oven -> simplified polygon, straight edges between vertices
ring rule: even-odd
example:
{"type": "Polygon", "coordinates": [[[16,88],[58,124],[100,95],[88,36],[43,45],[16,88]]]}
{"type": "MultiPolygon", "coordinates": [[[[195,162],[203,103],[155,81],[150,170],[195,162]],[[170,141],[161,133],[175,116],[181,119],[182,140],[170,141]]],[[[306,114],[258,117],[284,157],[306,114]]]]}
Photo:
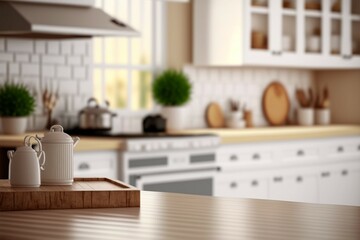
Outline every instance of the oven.
{"type": "Polygon", "coordinates": [[[214,180],[220,169],[216,166],[217,152],[217,147],[213,146],[205,146],[200,144],[199,148],[184,148],[175,150],[137,151],[126,151],[121,154],[119,167],[120,179],[142,190],[191,194],[212,196],[214,189],[214,180]]]}

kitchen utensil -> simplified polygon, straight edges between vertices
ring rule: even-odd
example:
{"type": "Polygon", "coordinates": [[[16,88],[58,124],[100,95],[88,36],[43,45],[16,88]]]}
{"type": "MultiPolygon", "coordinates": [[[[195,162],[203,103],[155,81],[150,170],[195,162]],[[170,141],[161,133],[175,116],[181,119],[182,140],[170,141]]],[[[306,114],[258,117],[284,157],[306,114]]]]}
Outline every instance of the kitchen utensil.
{"type": "Polygon", "coordinates": [[[57,101],[59,98],[59,89],[58,84],[55,91],[54,91],[48,86],[44,87],[46,88],[42,90],[42,100],[45,111],[47,114],[47,123],[46,128],[49,130],[52,124],[52,113],[54,108],[55,108],[57,101]]]}
{"type": "Polygon", "coordinates": [[[87,106],[80,111],[79,114],[79,128],[81,129],[92,130],[98,130],[107,131],[112,129],[113,123],[113,119],[116,115],[116,114],[110,111],[109,108],[109,102],[105,100],[106,107],[101,107],[98,102],[95,98],[90,98],[87,103],[87,106]]]}
{"type": "Polygon", "coordinates": [[[166,119],[164,118],[160,115],[147,115],[143,120],[143,132],[146,133],[154,133],[165,132],[166,130],[166,119]]]}
{"type": "Polygon", "coordinates": [[[314,109],[310,108],[299,108],[297,113],[298,123],[299,125],[304,126],[309,126],[314,125],[314,109]]]}
{"type": "Polygon", "coordinates": [[[329,93],[328,87],[325,87],[323,91],[323,98],[321,106],[321,108],[330,108],[330,104],[329,93]]]}
{"type": "Polygon", "coordinates": [[[325,108],[323,109],[316,109],[315,112],[315,124],[320,125],[329,125],[331,120],[330,121],[331,115],[330,110],[329,108],[325,108]]]}
{"type": "Polygon", "coordinates": [[[307,51],[310,52],[320,52],[321,48],[321,37],[316,35],[312,35],[307,37],[307,51]]]}
{"type": "Polygon", "coordinates": [[[140,191],[134,187],[119,181],[106,178],[75,178],[72,186],[41,186],[40,189],[36,189],[10,188],[8,180],[0,180],[0,211],[29,210],[52,209],[71,209],[94,208],[104,208],[135,207],[140,207],[140,191]]]}
{"type": "Polygon", "coordinates": [[[244,118],[246,123],[246,127],[249,128],[253,127],[253,124],[252,111],[248,110],[245,110],[244,113],[244,118]]]}
{"type": "Polygon", "coordinates": [[[43,166],[45,162],[45,153],[42,149],[41,143],[38,139],[33,136],[26,136],[24,139],[24,146],[18,147],[15,152],[12,150],[7,152],[9,160],[9,173],[10,183],[12,187],[40,187],[40,169],[44,170],[43,166]],[[31,138],[37,140],[38,152],[31,148],[31,138]]]}
{"type": "Polygon", "coordinates": [[[252,34],[252,38],[251,45],[253,49],[266,49],[267,41],[266,35],[264,33],[256,31],[253,31],[252,34]]]}
{"type": "Polygon", "coordinates": [[[63,127],[60,125],[55,125],[50,128],[50,131],[45,133],[44,137],[40,138],[37,136],[37,138],[41,140],[42,145],[47,157],[46,166],[45,170],[41,172],[41,185],[71,185],[73,181],[73,176],[74,172],[73,167],[73,148],[76,146],[80,139],[77,137],[72,138],[67,134],[63,132],[63,127]]]}
{"type": "Polygon", "coordinates": [[[302,89],[296,89],[296,97],[300,106],[302,107],[306,107],[308,101],[304,92],[302,89]]]}
{"type": "Polygon", "coordinates": [[[214,102],[209,104],[206,110],[206,121],[209,127],[214,128],[221,128],[225,127],[225,121],[223,113],[221,107],[216,103],[214,102]]]}
{"type": "Polygon", "coordinates": [[[308,101],[306,107],[311,107],[313,106],[314,98],[313,92],[312,88],[310,88],[308,89],[309,95],[308,101]]]}
{"type": "Polygon", "coordinates": [[[288,116],[290,109],[290,103],[287,92],[282,84],[278,82],[273,82],[268,85],[263,94],[262,103],[263,112],[266,118],[270,125],[278,126],[286,124],[288,116]]]}

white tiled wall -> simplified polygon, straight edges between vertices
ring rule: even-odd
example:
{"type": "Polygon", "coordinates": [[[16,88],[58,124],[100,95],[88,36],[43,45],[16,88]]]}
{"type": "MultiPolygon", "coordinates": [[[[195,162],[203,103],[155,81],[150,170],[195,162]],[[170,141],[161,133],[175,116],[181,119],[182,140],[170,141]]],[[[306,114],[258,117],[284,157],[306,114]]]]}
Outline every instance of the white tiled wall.
{"type": "Polygon", "coordinates": [[[294,116],[294,110],[297,106],[295,95],[295,91],[296,87],[307,88],[313,85],[313,72],[308,70],[277,69],[263,68],[230,68],[218,67],[214,68],[206,67],[185,66],[183,70],[189,77],[193,85],[192,98],[188,105],[189,121],[189,128],[201,128],[206,127],[205,117],[204,116],[207,105],[211,102],[216,102],[220,104],[225,114],[229,112],[228,102],[230,98],[240,100],[241,104],[246,104],[247,109],[252,110],[253,114],[254,126],[266,126],[267,123],[262,112],[262,95],[267,85],[273,81],[280,81],[285,87],[289,96],[291,104],[290,118],[293,120],[294,116]]]}
{"type": "Polygon", "coordinates": [[[29,130],[42,129],[45,125],[46,118],[44,117],[43,108],[41,100],[41,91],[46,86],[53,87],[54,91],[59,86],[60,98],[54,111],[54,117],[62,121],[62,124],[67,125],[67,118],[63,116],[70,114],[75,114],[85,104],[87,99],[92,95],[92,54],[92,50],[91,39],[81,40],[39,40],[11,39],[0,38],[0,84],[7,80],[25,83],[37,97],[37,105],[35,113],[29,119],[29,130]]]}

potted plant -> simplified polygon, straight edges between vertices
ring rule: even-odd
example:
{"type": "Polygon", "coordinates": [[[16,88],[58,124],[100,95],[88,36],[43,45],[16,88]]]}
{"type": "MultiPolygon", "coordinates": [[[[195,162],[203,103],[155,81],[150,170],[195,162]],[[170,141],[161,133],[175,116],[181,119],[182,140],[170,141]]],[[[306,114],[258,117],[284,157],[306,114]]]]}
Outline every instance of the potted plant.
{"type": "Polygon", "coordinates": [[[167,121],[167,130],[178,130],[186,128],[186,117],[185,108],[182,106],[190,100],[191,90],[192,87],[187,76],[183,72],[169,69],[157,76],[153,83],[152,89],[154,98],[157,103],[163,106],[162,111],[162,115],[167,121]]]}
{"type": "Polygon", "coordinates": [[[35,98],[31,94],[27,87],[23,84],[19,84],[6,82],[6,83],[0,86],[0,113],[3,133],[8,134],[20,134],[26,132],[27,122],[27,117],[34,111],[35,105],[35,98]]]}

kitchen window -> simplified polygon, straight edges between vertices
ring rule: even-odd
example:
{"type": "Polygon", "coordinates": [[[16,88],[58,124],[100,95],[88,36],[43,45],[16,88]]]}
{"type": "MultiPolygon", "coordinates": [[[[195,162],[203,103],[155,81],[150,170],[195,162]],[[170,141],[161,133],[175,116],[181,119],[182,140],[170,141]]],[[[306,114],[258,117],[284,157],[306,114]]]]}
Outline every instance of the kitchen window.
{"type": "Polygon", "coordinates": [[[153,109],[153,103],[151,93],[151,83],[157,70],[162,67],[163,63],[164,50],[162,41],[164,33],[164,2],[153,0],[96,0],[96,6],[102,9],[112,16],[127,23],[141,33],[139,37],[104,37],[94,38],[93,45],[93,57],[94,67],[93,73],[94,95],[99,101],[108,100],[110,103],[110,107],[124,111],[148,111],[153,109]]]}

